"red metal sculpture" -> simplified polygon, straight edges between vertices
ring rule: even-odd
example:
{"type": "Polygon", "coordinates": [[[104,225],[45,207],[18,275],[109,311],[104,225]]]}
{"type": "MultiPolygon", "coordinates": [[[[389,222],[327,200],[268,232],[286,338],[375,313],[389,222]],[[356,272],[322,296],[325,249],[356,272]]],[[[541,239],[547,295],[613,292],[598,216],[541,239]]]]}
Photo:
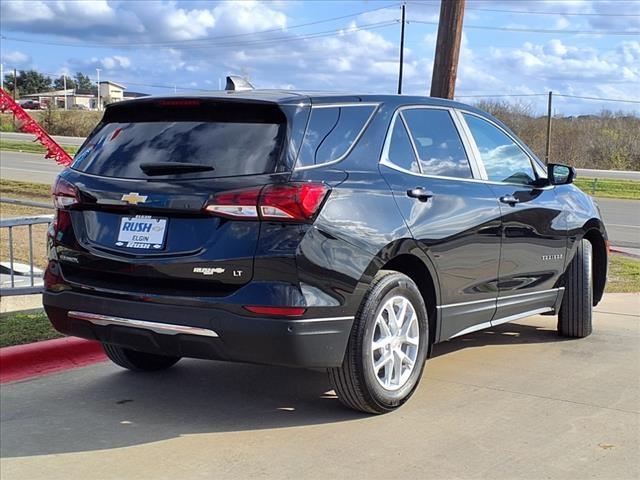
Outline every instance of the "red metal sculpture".
{"type": "Polygon", "coordinates": [[[72,163],[72,158],[50,135],[19,105],[12,98],[4,89],[0,88],[0,112],[4,112],[11,111],[15,116],[18,127],[21,132],[34,134],[37,141],[43,145],[47,150],[44,158],[53,158],[59,165],[68,166],[72,163]]]}

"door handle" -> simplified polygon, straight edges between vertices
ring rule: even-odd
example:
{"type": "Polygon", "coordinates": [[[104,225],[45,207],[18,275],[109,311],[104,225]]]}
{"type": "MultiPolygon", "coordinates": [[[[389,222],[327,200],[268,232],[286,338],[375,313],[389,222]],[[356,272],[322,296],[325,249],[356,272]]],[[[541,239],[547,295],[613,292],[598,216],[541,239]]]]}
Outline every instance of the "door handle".
{"type": "Polygon", "coordinates": [[[415,198],[422,202],[427,202],[430,198],[434,196],[433,192],[427,190],[421,187],[414,187],[416,188],[406,190],[409,197],[415,198]]]}
{"type": "Polygon", "coordinates": [[[520,202],[519,201],[513,194],[512,194],[511,194],[500,197],[500,202],[505,203],[510,205],[514,205],[520,202]]]}

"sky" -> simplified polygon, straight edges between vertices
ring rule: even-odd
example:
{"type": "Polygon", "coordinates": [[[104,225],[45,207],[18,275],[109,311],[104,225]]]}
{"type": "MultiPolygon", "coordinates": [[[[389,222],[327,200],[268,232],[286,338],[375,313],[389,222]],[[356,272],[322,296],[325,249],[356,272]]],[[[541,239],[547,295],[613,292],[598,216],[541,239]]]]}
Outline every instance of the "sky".
{"type": "MultiPolygon", "coordinates": [[[[3,0],[0,4],[0,58],[5,72],[14,69],[33,69],[55,76],[82,71],[96,81],[98,67],[101,79],[122,83],[128,90],[155,94],[219,89],[228,74],[246,75],[257,88],[275,88],[373,93],[397,93],[401,1],[197,1],[193,0],[163,1],[108,0],[76,1],[3,0]]],[[[539,114],[546,110],[546,93],[607,99],[595,100],[555,96],[554,113],[565,115],[597,113],[604,109],[640,114],[640,92],[640,0],[467,0],[455,98],[470,104],[483,97],[520,102],[539,114]],[[512,97],[492,97],[499,95],[520,95],[512,97]]],[[[406,32],[403,94],[429,95],[440,1],[406,1],[406,32]]]]}

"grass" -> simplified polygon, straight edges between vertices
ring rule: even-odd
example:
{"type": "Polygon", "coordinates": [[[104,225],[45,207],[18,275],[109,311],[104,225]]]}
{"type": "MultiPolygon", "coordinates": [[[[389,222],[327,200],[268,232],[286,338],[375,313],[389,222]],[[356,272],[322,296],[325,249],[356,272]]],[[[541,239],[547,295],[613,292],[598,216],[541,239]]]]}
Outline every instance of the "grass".
{"type": "MultiPolygon", "coordinates": [[[[51,189],[50,185],[15,181],[0,179],[0,195],[4,198],[16,198],[27,199],[51,204],[51,189]]],[[[39,268],[45,268],[47,263],[46,236],[47,224],[40,224],[32,227],[32,233],[34,265],[39,268]]],[[[14,261],[29,264],[29,244],[28,227],[21,226],[13,228],[13,245],[14,261]]],[[[54,210],[0,203],[0,219],[26,216],[49,215],[53,214],[54,210]]],[[[8,229],[2,228],[0,232],[0,258],[9,259],[9,246],[8,229]]]]}
{"type": "Polygon", "coordinates": [[[610,254],[609,276],[606,291],[607,293],[619,293],[640,292],[640,259],[635,258],[619,254],[610,254]]]}
{"type": "Polygon", "coordinates": [[[16,198],[27,199],[37,201],[52,202],[51,195],[51,185],[46,184],[26,182],[10,180],[0,178],[0,196],[7,198],[16,198]]]}
{"type": "MultiPolygon", "coordinates": [[[[0,150],[7,151],[15,151],[29,153],[34,153],[38,154],[42,153],[46,153],[46,149],[38,143],[29,141],[9,140],[0,140],[0,150]]],[[[61,147],[71,155],[75,155],[79,147],[75,146],[61,145],[61,147]]]]}
{"type": "Polygon", "coordinates": [[[29,343],[61,337],[62,335],[55,330],[50,323],[44,311],[24,313],[22,312],[0,314],[0,347],[4,347],[29,343]]]}
{"type": "Polygon", "coordinates": [[[574,182],[576,186],[590,195],[597,197],[640,200],[640,181],[628,180],[601,179],[585,178],[577,178],[574,182]]]}

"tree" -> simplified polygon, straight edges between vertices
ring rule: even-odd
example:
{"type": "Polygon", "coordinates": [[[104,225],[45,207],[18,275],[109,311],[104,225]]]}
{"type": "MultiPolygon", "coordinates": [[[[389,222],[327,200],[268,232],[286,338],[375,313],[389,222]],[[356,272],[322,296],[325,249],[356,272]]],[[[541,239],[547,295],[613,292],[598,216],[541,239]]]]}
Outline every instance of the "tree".
{"type": "MultiPolygon", "coordinates": [[[[64,75],[54,80],[54,86],[55,90],[63,90],[65,87],[64,75]]],[[[66,88],[69,89],[76,89],[77,87],[76,81],[71,77],[70,76],[66,76],[66,88]]]]}
{"type": "Polygon", "coordinates": [[[86,75],[81,72],[77,72],[75,76],[75,81],[77,90],[81,92],[89,92],[97,95],[97,86],[93,84],[90,78],[86,75]]]}
{"type": "Polygon", "coordinates": [[[14,84],[17,80],[17,91],[19,95],[38,93],[51,90],[52,84],[51,78],[33,70],[26,71],[22,70],[18,72],[17,79],[14,79],[13,71],[5,76],[5,87],[8,92],[13,92],[14,84]]]}
{"type": "Polygon", "coordinates": [[[44,92],[52,90],[52,79],[34,70],[27,71],[21,70],[18,75],[17,82],[18,92],[22,95],[44,92]]]}

